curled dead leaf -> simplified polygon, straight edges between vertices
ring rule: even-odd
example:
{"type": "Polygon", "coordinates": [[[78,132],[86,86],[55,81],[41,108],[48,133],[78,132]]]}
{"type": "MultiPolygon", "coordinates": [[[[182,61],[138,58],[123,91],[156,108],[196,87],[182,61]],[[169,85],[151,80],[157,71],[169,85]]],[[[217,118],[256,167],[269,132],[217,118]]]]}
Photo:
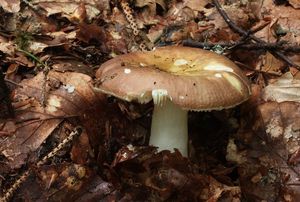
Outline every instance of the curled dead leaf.
{"type": "Polygon", "coordinates": [[[15,13],[19,12],[20,8],[20,0],[0,0],[0,7],[1,7],[6,11],[11,13],[15,13]]]}
{"type": "Polygon", "coordinates": [[[289,0],[289,3],[294,7],[292,8],[299,9],[300,7],[300,1],[298,0],[289,0]]]}
{"type": "MultiPolygon", "coordinates": [[[[16,114],[15,120],[12,120],[15,124],[5,124],[2,130],[8,132],[16,128],[14,134],[7,136],[2,136],[0,140],[0,149],[1,153],[5,158],[4,164],[11,169],[18,168],[23,165],[29,154],[37,150],[47,138],[62,121],[69,117],[78,117],[84,126],[87,121],[94,122],[101,122],[98,116],[101,115],[101,111],[97,115],[96,111],[101,109],[104,97],[99,94],[95,94],[92,88],[92,79],[86,75],[78,73],[67,72],[63,73],[53,72],[49,72],[47,82],[42,72],[30,79],[24,80],[20,83],[20,88],[16,89],[14,103],[16,114]],[[44,108],[42,102],[46,94],[46,105],[44,108]],[[42,86],[45,81],[46,83],[45,93],[42,86]],[[95,114],[89,113],[87,111],[94,111],[95,114]]],[[[94,140],[97,139],[97,133],[88,136],[94,140]]],[[[89,127],[89,131],[94,129],[89,127]]],[[[97,145],[97,141],[93,142],[97,145]]]]}
{"type": "Polygon", "coordinates": [[[294,79],[291,73],[287,71],[287,73],[280,77],[273,83],[272,83],[264,88],[262,98],[266,101],[273,101],[280,102],[289,101],[300,102],[300,80],[296,79],[294,79]]]}
{"type": "Polygon", "coordinates": [[[43,1],[35,0],[30,2],[34,5],[37,5],[47,11],[47,16],[49,16],[55,14],[60,14],[65,17],[71,20],[72,22],[72,19],[77,19],[80,21],[84,14],[83,13],[86,13],[86,18],[87,16],[88,21],[90,21],[100,14],[100,10],[98,10],[97,6],[98,2],[93,0],[94,1],[83,0],[85,1],[79,0],[65,0],[47,1],[43,1]],[[84,12],[82,10],[84,4],[84,6],[86,11],[84,12]]]}

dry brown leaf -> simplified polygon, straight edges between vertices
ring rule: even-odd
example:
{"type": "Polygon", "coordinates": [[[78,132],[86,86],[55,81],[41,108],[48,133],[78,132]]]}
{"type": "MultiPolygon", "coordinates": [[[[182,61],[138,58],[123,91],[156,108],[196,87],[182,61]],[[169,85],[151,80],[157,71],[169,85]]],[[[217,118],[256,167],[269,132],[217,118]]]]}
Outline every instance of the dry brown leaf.
{"type": "Polygon", "coordinates": [[[275,81],[275,82],[268,85],[263,91],[263,93],[262,98],[266,101],[273,101],[280,102],[289,101],[300,102],[300,80],[296,79],[294,79],[291,73],[289,72],[288,72],[282,76],[275,81]]]}
{"type": "Polygon", "coordinates": [[[260,200],[275,200],[285,201],[285,198],[289,198],[293,201],[299,201],[300,197],[299,186],[299,173],[300,169],[299,162],[299,150],[300,146],[299,139],[300,104],[295,102],[284,102],[280,103],[274,102],[268,102],[258,106],[256,116],[245,126],[240,129],[234,141],[235,141],[239,152],[246,152],[246,160],[239,165],[239,179],[244,196],[249,200],[253,201],[260,200]]]}
{"type": "Polygon", "coordinates": [[[156,9],[157,5],[155,4],[159,4],[164,11],[166,9],[166,5],[164,1],[165,0],[136,0],[135,2],[135,6],[138,7],[147,7],[149,8],[149,12],[148,14],[152,16],[154,16],[156,13],[156,9]]]}
{"type": "Polygon", "coordinates": [[[54,58],[52,59],[53,63],[52,67],[55,71],[60,72],[73,72],[82,73],[91,76],[93,76],[94,73],[91,66],[89,66],[81,61],[80,61],[75,58],[57,59],[54,58]]]}
{"type": "Polygon", "coordinates": [[[7,57],[7,59],[8,59],[12,62],[23,66],[30,67],[28,68],[34,67],[34,63],[27,58],[24,53],[18,52],[16,52],[16,54],[12,56],[7,57]]]}
{"type": "Polygon", "coordinates": [[[73,200],[80,196],[85,189],[85,185],[90,179],[94,174],[90,168],[81,165],[68,163],[64,163],[57,166],[44,166],[38,169],[36,172],[40,180],[40,185],[43,189],[41,190],[45,193],[39,196],[40,200],[44,200],[44,197],[48,195],[47,200],[54,201],[68,201],[73,200]]]}
{"type": "Polygon", "coordinates": [[[160,23],[166,19],[163,18],[157,14],[158,7],[162,8],[163,11],[166,11],[166,5],[164,0],[139,0],[135,1],[135,6],[141,8],[142,8],[142,12],[135,12],[133,9],[133,13],[137,13],[137,16],[136,14],[135,18],[138,28],[142,29],[145,28],[145,25],[154,25],[160,23]]]}
{"type": "Polygon", "coordinates": [[[80,11],[82,7],[82,3],[84,4],[86,12],[86,16],[88,20],[89,21],[90,21],[100,14],[100,10],[98,10],[97,6],[98,2],[100,5],[101,1],[100,2],[96,0],[83,0],[85,1],[79,0],[58,0],[54,1],[40,0],[35,0],[30,2],[34,5],[37,5],[46,10],[48,16],[55,14],[62,14],[62,16],[66,17],[72,21],[72,19],[76,19],[80,21],[82,16],[81,15],[82,12],[80,11]]]}
{"type": "Polygon", "coordinates": [[[300,7],[300,0],[289,0],[289,2],[295,9],[299,9],[300,7]]]}
{"type": "Polygon", "coordinates": [[[115,191],[115,190],[114,186],[110,183],[103,180],[98,176],[96,175],[89,179],[88,183],[84,186],[84,191],[86,191],[75,199],[74,198],[74,202],[78,202],[97,201],[105,201],[104,198],[108,196],[113,195],[113,191],[115,191]]]}
{"type": "Polygon", "coordinates": [[[47,33],[45,34],[43,39],[41,39],[37,40],[37,39],[29,41],[28,44],[27,50],[31,53],[33,54],[37,54],[43,52],[45,48],[53,47],[62,46],[69,43],[73,43],[71,42],[76,39],[76,31],[72,31],[68,33],[62,32],[63,31],[59,31],[57,32],[53,32],[47,33]]]}
{"type": "MultiPolygon", "coordinates": [[[[37,150],[46,139],[64,118],[70,117],[80,117],[84,124],[88,120],[93,123],[97,121],[102,121],[96,116],[101,115],[100,111],[99,113],[84,114],[91,110],[96,112],[95,107],[101,105],[103,101],[100,94],[95,94],[92,88],[92,79],[86,75],[78,73],[67,72],[63,73],[53,72],[49,72],[48,77],[48,81],[46,91],[47,98],[45,108],[42,107],[43,97],[42,88],[44,80],[44,75],[41,73],[31,79],[23,80],[20,84],[24,88],[18,88],[15,93],[16,118],[13,120],[15,131],[9,135],[1,138],[0,150],[2,155],[6,158],[5,163],[9,168],[19,168],[24,162],[29,154],[37,150]]],[[[12,124],[5,124],[1,131],[11,131],[12,124]]],[[[97,136],[96,133],[89,137],[97,136]]],[[[101,111],[101,108],[96,109],[101,111]]]]}
{"type": "Polygon", "coordinates": [[[15,13],[19,12],[20,8],[20,0],[0,0],[0,7],[1,7],[6,11],[11,13],[15,13]]]}
{"type": "MultiPolygon", "coordinates": [[[[206,34],[201,38],[205,38],[201,40],[210,40],[211,42],[228,41],[234,41],[239,40],[240,36],[232,30],[220,15],[216,8],[212,8],[210,9],[205,9],[205,12],[203,14],[206,18],[208,20],[203,20],[198,23],[200,28],[198,29],[205,29],[201,32],[205,31],[207,31],[202,34],[206,34]]],[[[246,30],[250,29],[250,17],[249,13],[248,13],[237,4],[231,4],[229,5],[223,5],[222,7],[229,17],[237,26],[246,30]]]]}
{"type": "Polygon", "coordinates": [[[101,27],[94,23],[92,24],[81,23],[80,25],[79,23],[79,29],[76,34],[76,37],[80,40],[86,43],[96,42],[100,44],[102,44],[106,42],[107,40],[106,34],[103,27],[101,27]]]}
{"type": "Polygon", "coordinates": [[[0,47],[0,51],[10,56],[12,56],[14,54],[15,50],[15,46],[12,41],[9,41],[5,38],[1,36],[0,37],[0,42],[1,46],[0,47]]]}
{"type": "MultiPolygon", "coordinates": [[[[276,155],[279,155],[281,159],[277,159],[276,164],[281,170],[281,171],[286,173],[291,176],[288,179],[287,184],[299,183],[299,174],[300,168],[298,162],[293,168],[286,166],[290,160],[290,164],[293,160],[294,161],[300,148],[299,136],[300,134],[299,130],[300,116],[300,104],[293,102],[286,102],[278,103],[274,102],[270,102],[259,106],[259,109],[267,137],[266,137],[269,141],[265,144],[268,144],[271,149],[268,151],[273,155],[273,159],[278,158],[276,155]]],[[[286,191],[292,190],[295,199],[298,198],[298,202],[300,194],[299,189],[295,186],[288,186],[286,191]]],[[[274,162],[271,161],[266,158],[261,158],[262,164],[269,164],[270,168],[274,166],[274,162]]]]}
{"type": "Polygon", "coordinates": [[[183,0],[184,7],[185,6],[191,8],[194,12],[197,11],[204,11],[206,10],[205,6],[212,1],[208,0],[183,0]]]}
{"type": "Polygon", "coordinates": [[[270,52],[266,52],[266,54],[262,54],[260,57],[261,63],[259,68],[261,68],[258,70],[263,70],[264,72],[275,73],[281,74],[281,69],[283,69],[285,64],[282,60],[280,60],[273,56],[270,52]]]}
{"type": "Polygon", "coordinates": [[[24,163],[30,153],[36,151],[37,149],[45,140],[58,125],[62,120],[60,119],[53,119],[53,116],[43,112],[43,110],[39,107],[36,101],[28,99],[27,104],[28,110],[22,110],[17,108],[16,111],[17,115],[14,120],[14,125],[8,124],[8,122],[4,123],[4,126],[1,130],[5,132],[14,130],[10,134],[1,138],[0,143],[1,143],[0,148],[1,154],[6,159],[2,163],[5,170],[1,170],[2,173],[7,172],[12,169],[20,168],[24,163]],[[35,111],[31,111],[30,108],[35,108],[35,111]]]}
{"type": "Polygon", "coordinates": [[[78,202],[97,201],[102,201],[104,197],[111,194],[115,190],[114,186],[110,183],[103,180],[95,173],[91,167],[70,163],[58,163],[60,164],[42,166],[34,170],[35,177],[32,177],[25,181],[15,194],[13,201],[74,201],[78,202]]]}
{"type": "Polygon", "coordinates": [[[299,10],[293,8],[288,6],[280,5],[275,5],[273,0],[264,0],[262,6],[261,13],[265,19],[270,19],[273,21],[263,29],[255,33],[256,36],[268,42],[277,42],[279,38],[289,43],[299,43],[300,39],[299,40],[300,34],[300,14],[299,10]]]}
{"type": "Polygon", "coordinates": [[[171,199],[180,199],[180,201],[212,201],[225,200],[232,201],[240,199],[241,195],[241,191],[239,187],[233,186],[227,186],[221,183],[209,176],[199,174],[194,168],[192,163],[186,158],[181,156],[181,154],[176,150],[173,154],[169,151],[164,151],[156,153],[154,147],[138,147],[128,146],[120,149],[115,158],[113,165],[115,171],[121,179],[123,188],[131,191],[126,192],[132,197],[131,201],[147,201],[152,199],[154,201],[167,201],[171,199]]]}
{"type": "Polygon", "coordinates": [[[191,8],[185,6],[182,2],[178,2],[178,3],[172,5],[172,6],[168,11],[165,17],[169,19],[167,20],[173,23],[173,24],[176,23],[182,24],[183,23],[190,21],[195,18],[195,14],[191,8]]]}
{"type": "Polygon", "coordinates": [[[91,156],[94,157],[92,149],[89,143],[89,138],[86,132],[87,131],[83,131],[77,141],[74,142],[71,152],[71,158],[73,162],[78,164],[83,165],[87,164],[91,156]]]}

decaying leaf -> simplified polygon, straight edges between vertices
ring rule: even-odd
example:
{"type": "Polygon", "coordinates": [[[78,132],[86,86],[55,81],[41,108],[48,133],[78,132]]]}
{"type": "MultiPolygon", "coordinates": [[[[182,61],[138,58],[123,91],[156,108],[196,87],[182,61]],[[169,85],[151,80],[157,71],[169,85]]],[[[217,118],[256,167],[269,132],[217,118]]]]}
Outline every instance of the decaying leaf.
{"type": "Polygon", "coordinates": [[[15,13],[19,12],[20,8],[20,0],[0,0],[0,6],[6,11],[11,13],[15,13]]]}
{"type": "Polygon", "coordinates": [[[300,102],[300,80],[296,79],[294,79],[291,73],[289,72],[288,72],[282,76],[275,81],[274,83],[270,84],[264,89],[262,97],[265,101],[275,101],[279,102],[290,101],[300,102]]]}
{"type": "Polygon", "coordinates": [[[300,7],[300,1],[298,0],[289,0],[289,2],[295,9],[299,9],[300,7]]]}
{"type": "Polygon", "coordinates": [[[102,180],[90,167],[72,163],[62,163],[58,165],[46,165],[41,167],[34,172],[36,176],[26,181],[14,198],[14,200],[41,201],[75,201],[79,202],[92,201],[98,201],[102,199],[107,195],[108,195],[115,190],[114,186],[110,183],[102,180]]]}
{"type": "MultiPolygon", "coordinates": [[[[211,29],[213,37],[210,39],[213,41],[226,41],[237,40],[239,36],[230,29],[227,24],[220,15],[218,11],[215,8],[212,12],[208,12],[206,15],[209,20],[208,22],[202,22],[203,26],[206,26],[211,24],[215,27],[212,31],[211,29]]],[[[224,9],[230,18],[235,24],[244,29],[249,29],[250,25],[249,15],[243,10],[236,7],[238,5],[232,5],[228,6],[224,6],[224,9]]]]}
{"type": "Polygon", "coordinates": [[[86,1],[75,0],[77,1],[69,0],[62,0],[50,1],[44,0],[46,1],[37,0],[35,0],[31,2],[33,5],[37,5],[47,11],[47,16],[49,16],[55,14],[61,14],[71,20],[74,19],[81,20],[80,11],[83,4],[85,6],[84,7],[87,19],[90,21],[98,15],[100,14],[100,10],[98,10],[97,6],[98,0],[86,1]]]}
{"type": "Polygon", "coordinates": [[[87,135],[86,131],[83,131],[83,132],[80,136],[77,141],[74,142],[71,152],[70,151],[71,158],[73,162],[78,164],[83,165],[87,163],[91,157],[95,157],[94,156],[91,146],[90,146],[88,134],[87,135]]]}
{"type": "Polygon", "coordinates": [[[8,55],[13,55],[14,51],[15,51],[15,47],[13,43],[10,41],[9,41],[3,37],[1,35],[0,38],[1,47],[0,45],[0,51],[8,55]]]}
{"type": "Polygon", "coordinates": [[[138,7],[142,8],[143,7],[147,7],[148,11],[147,14],[153,17],[154,16],[155,16],[157,8],[157,4],[164,10],[166,9],[166,5],[164,0],[136,0],[135,2],[135,6],[138,7]]]}
{"type": "Polygon", "coordinates": [[[178,201],[210,201],[227,200],[232,201],[240,199],[240,191],[239,187],[231,187],[220,183],[210,176],[204,175],[197,173],[195,165],[186,158],[181,156],[181,154],[176,150],[173,154],[169,151],[163,151],[156,154],[156,149],[149,147],[138,147],[128,146],[122,148],[117,154],[113,163],[115,172],[120,176],[121,184],[126,190],[135,190],[135,192],[128,192],[130,195],[132,200],[139,201],[146,201],[150,200],[159,201],[173,200],[178,201]]]}
{"type": "Polygon", "coordinates": [[[82,23],[79,25],[79,29],[77,33],[76,32],[76,37],[80,40],[86,43],[90,43],[95,42],[102,44],[100,43],[106,42],[106,35],[103,28],[95,24],[88,24],[82,23]]]}
{"type": "Polygon", "coordinates": [[[49,72],[47,83],[45,90],[47,90],[43,93],[42,85],[45,81],[43,73],[41,73],[31,79],[23,80],[20,84],[21,87],[16,90],[14,103],[16,112],[16,118],[3,124],[1,130],[8,133],[8,135],[1,137],[1,144],[0,149],[1,153],[6,159],[4,163],[11,168],[19,168],[24,162],[30,153],[36,151],[57,126],[60,122],[69,117],[77,117],[84,121],[88,117],[92,120],[91,116],[84,116],[87,110],[94,109],[96,105],[99,107],[102,103],[100,95],[96,95],[93,91],[90,77],[84,74],[67,72],[63,73],[53,72],[49,72]],[[46,105],[44,108],[43,105],[44,93],[46,96],[46,105]]]}
{"type": "Polygon", "coordinates": [[[203,12],[207,10],[206,9],[205,6],[211,2],[208,0],[200,0],[202,1],[196,0],[184,0],[183,2],[184,6],[188,7],[194,11],[195,13],[195,11],[199,12],[199,11],[203,12]]]}
{"type": "Polygon", "coordinates": [[[300,117],[300,104],[295,102],[268,102],[258,106],[256,115],[246,128],[241,128],[235,139],[238,150],[238,154],[243,155],[245,161],[241,162],[237,161],[239,168],[239,176],[242,191],[249,200],[269,200],[278,199],[285,201],[285,197],[297,202],[300,198],[299,185],[299,173],[300,169],[298,161],[298,155],[300,146],[299,141],[300,130],[298,128],[300,117]]]}
{"type": "MultiPolygon", "coordinates": [[[[300,44],[300,37],[299,26],[300,14],[299,9],[295,9],[290,6],[281,5],[277,5],[271,0],[262,1],[261,10],[262,14],[264,9],[270,12],[263,17],[272,20],[270,24],[261,30],[255,33],[256,36],[268,42],[273,42],[275,43],[279,41],[284,41],[291,45],[300,44]]],[[[297,57],[292,59],[298,64],[299,56],[297,53],[297,57]]]]}
{"type": "MultiPolygon", "coordinates": [[[[141,42],[152,44],[155,46],[180,44],[188,38],[192,42],[215,43],[219,42],[257,46],[249,37],[245,40],[231,29],[210,0],[126,0],[132,13],[133,20],[128,20],[120,1],[98,0],[34,0],[28,1],[10,0],[0,0],[1,12],[0,46],[1,58],[0,62],[8,85],[14,89],[11,95],[16,116],[8,120],[0,120],[0,184],[10,185],[16,172],[28,167],[32,169],[32,175],[16,193],[13,201],[142,201],[252,201],[300,201],[300,167],[300,108],[299,103],[300,91],[299,72],[296,67],[291,72],[295,77],[288,74],[273,80],[269,79],[274,75],[281,75],[287,68],[286,63],[273,56],[271,51],[260,48],[252,50],[241,49],[239,45],[227,48],[222,47],[242,68],[247,69],[253,86],[252,97],[245,105],[227,111],[189,114],[189,131],[190,159],[181,156],[178,151],[173,152],[167,151],[157,152],[156,148],[147,145],[150,131],[152,104],[140,105],[121,101],[117,99],[94,93],[92,83],[95,69],[109,57],[137,50],[141,42]],[[61,140],[65,139],[75,125],[84,126],[81,135],[63,149],[46,165],[36,167],[35,162],[55,147],[61,140]],[[36,66],[33,57],[16,49],[18,48],[32,54],[52,68],[46,77],[36,66]],[[132,36],[132,21],[137,22],[138,36],[132,36]],[[269,84],[264,90],[265,84],[269,84]]],[[[299,0],[254,0],[232,1],[220,1],[224,10],[237,26],[267,42],[296,46],[300,44],[299,0]]],[[[283,54],[297,64],[300,63],[299,54],[287,51],[283,54]]]]}
{"type": "Polygon", "coordinates": [[[80,61],[75,58],[69,57],[65,57],[67,58],[63,58],[57,59],[53,58],[53,63],[52,67],[55,71],[60,72],[73,72],[82,73],[91,76],[93,76],[92,68],[81,61],[80,61]]]}
{"type": "Polygon", "coordinates": [[[274,73],[279,73],[280,75],[280,70],[283,69],[283,68],[285,64],[280,60],[273,56],[270,52],[265,52],[267,53],[261,56],[262,58],[261,70],[265,71],[263,72],[274,73]]]}
{"type": "Polygon", "coordinates": [[[1,144],[0,148],[1,154],[5,159],[2,163],[2,168],[1,172],[3,173],[7,172],[12,169],[18,168],[22,166],[30,153],[36,151],[39,147],[53,131],[63,119],[57,118],[55,119],[51,114],[47,114],[47,110],[45,113],[43,110],[35,100],[29,98],[29,99],[17,103],[22,106],[15,108],[16,112],[16,118],[12,121],[8,121],[2,124],[1,132],[2,131],[7,133],[7,135],[1,137],[1,144]]]}

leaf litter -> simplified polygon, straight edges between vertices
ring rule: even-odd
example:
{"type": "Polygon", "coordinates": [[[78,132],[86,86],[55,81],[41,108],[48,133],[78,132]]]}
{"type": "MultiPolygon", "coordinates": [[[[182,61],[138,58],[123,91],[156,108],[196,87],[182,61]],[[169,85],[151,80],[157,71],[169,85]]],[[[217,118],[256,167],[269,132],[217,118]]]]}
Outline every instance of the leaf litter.
{"type": "MultiPolygon", "coordinates": [[[[211,1],[184,0],[180,1],[146,0],[128,1],[140,33],[135,37],[118,1],[95,0],[91,1],[39,1],[2,1],[0,37],[1,67],[5,74],[5,81],[11,91],[10,96],[15,113],[13,118],[2,118],[0,124],[0,169],[2,190],[14,183],[15,176],[29,167],[34,172],[14,194],[12,201],[57,201],[61,200],[84,201],[293,201],[300,200],[299,166],[300,156],[299,134],[298,71],[297,67],[290,67],[283,61],[273,55],[274,49],[262,49],[256,44],[258,50],[218,47],[242,68],[252,82],[253,95],[249,101],[240,107],[226,111],[206,113],[193,113],[189,114],[190,132],[190,158],[184,158],[179,151],[167,151],[157,152],[155,147],[147,146],[150,128],[152,104],[140,106],[134,103],[128,103],[93,92],[94,73],[101,63],[117,55],[137,50],[140,42],[144,40],[148,47],[176,44],[180,44],[186,39],[206,43],[237,43],[242,39],[240,35],[234,32],[222,18],[211,1]],[[84,130],[81,135],[44,165],[36,167],[35,163],[54,148],[78,125],[83,126],[84,130]],[[51,67],[49,71],[44,67],[51,67]]],[[[269,43],[279,43],[278,47],[283,46],[299,47],[299,2],[293,1],[227,1],[221,6],[236,25],[246,30],[255,30],[253,34],[269,43]]],[[[299,51],[283,51],[296,65],[300,64],[299,51]]],[[[1,108],[5,103],[0,100],[1,108]]],[[[247,39],[243,43],[251,41],[247,39]]]]}

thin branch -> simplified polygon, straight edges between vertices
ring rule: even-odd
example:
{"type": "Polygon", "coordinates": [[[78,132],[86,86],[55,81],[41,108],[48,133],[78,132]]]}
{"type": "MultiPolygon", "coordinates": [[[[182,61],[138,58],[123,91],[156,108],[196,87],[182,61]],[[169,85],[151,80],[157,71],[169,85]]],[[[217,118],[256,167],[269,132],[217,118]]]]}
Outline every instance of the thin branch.
{"type": "Polygon", "coordinates": [[[300,46],[294,45],[288,45],[283,43],[285,42],[271,43],[256,43],[248,44],[237,42],[216,42],[218,43],[202,42],[194,41],[190,39],[186,39],[188,40],[183,40],[183,45],[186,46],[201,48],[205,48],[210,49],[218,45],[228,49],[240,49],[255,50],[259,49],[270,50],[279,50],[287,52],[300,52],[300,46]]]}
{"type": "MultiPolygon", "coordinates": [[[[246,37],[251,39],[256,42],[262,44],[266,44],[266,42],[257,37],[253,35],[252,35],[250,31],[246,31],[241,28],[234,23],[229,17],[225,11],[220,4],[218,0],[213,0],[213,3],[218,11],[230,28],[235,32],[241,35],[242,36],[246,36],[246,37]]],[[[275,57],[279,58],[284,61],[290,66],[296,67],[296,68],[300,70],[300,66],[296,64],[282,53],[276,50],[270,50],[270,51],[275,57]]]]}

